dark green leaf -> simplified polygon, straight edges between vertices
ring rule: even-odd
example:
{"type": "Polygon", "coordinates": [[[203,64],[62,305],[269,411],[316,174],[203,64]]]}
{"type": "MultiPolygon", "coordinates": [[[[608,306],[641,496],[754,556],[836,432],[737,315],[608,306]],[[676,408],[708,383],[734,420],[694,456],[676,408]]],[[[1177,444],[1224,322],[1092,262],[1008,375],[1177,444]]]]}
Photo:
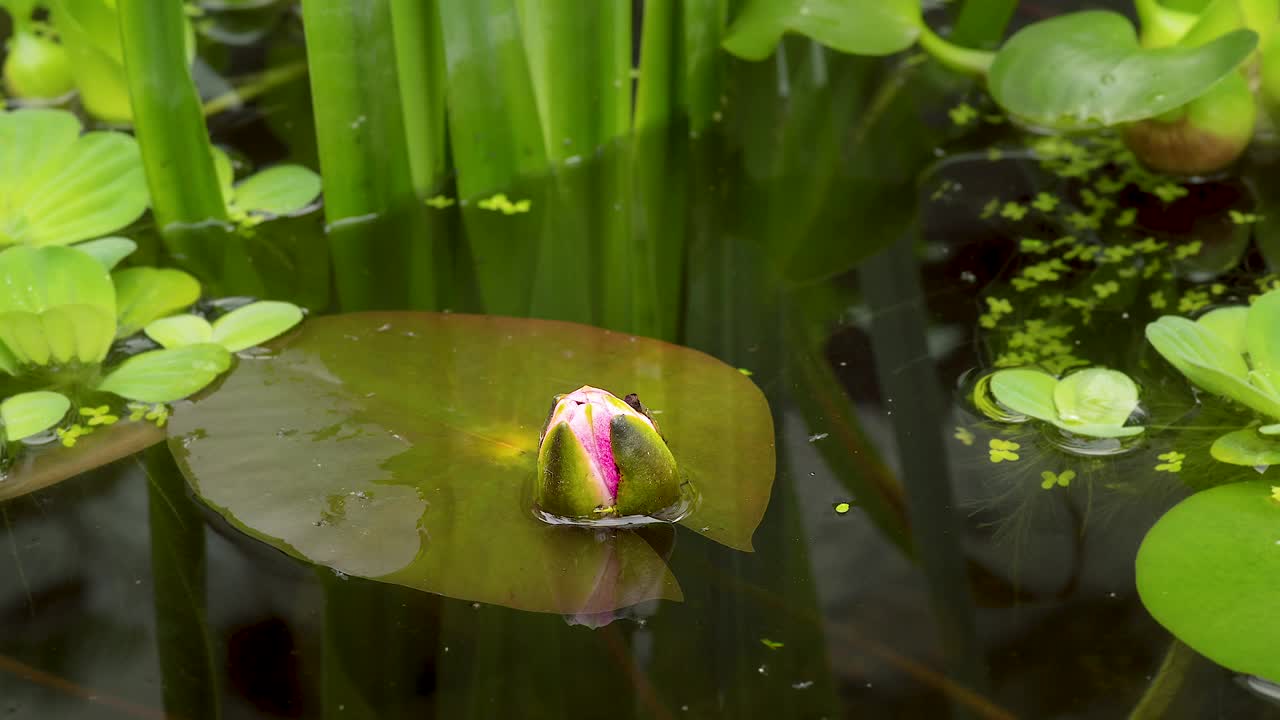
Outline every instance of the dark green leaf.
{"type": "MultiPolygon", "coordinates": [[[[217,390],[174,416],[172,449],[198,494],[237,526],[287,552],[338,570],[452,596],[550,612],[565,612],[564,585],[586,583],[599,569],[595,550],[581,544],[592,535],[541,523],[531,514],[538,436],[553,396],[589,384],[623,395],[634,391],[654,412],[682,473],[700,493],[700,504],[681,524],[718,541],[746,551],[769,499],[774,469],[772,420],[762,394],[739,371],[701,353],[658,342],[567,323],[431,313],[371,313],[316,318],[276,345],[269,359],[245,359],[217,390]]],[[[645,570],[643,587],[626,586],[619,598],[671,597],[679,593],[659,563],[636,561],[645,570]]]]}

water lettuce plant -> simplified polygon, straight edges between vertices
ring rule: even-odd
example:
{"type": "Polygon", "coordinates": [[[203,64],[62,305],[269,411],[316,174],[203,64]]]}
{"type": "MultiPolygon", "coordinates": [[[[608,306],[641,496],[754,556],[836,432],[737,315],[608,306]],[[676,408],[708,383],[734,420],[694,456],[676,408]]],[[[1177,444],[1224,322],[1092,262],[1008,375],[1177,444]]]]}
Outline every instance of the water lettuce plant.
{"type": "Polygon", "coordinates": [[[81,122],[70,112],[47,109],[23,109],[0,113],[0,247],[16,244],[37,246],[70,244],[110,234],[132,223],[144,213],[148,205],[148,194],[137,142],[127,134],[110,131],[82,132],[81,122]]]}
{"type": "Polygon", "coordinates": [[[557,396],[539,439],[538,476],[535,492],[535,503],[540,510],[568,519],[594,519],[603,517],[650,516],[670,510],[680,500],[680,479],[677,464],[652,417],[634,394],[628,395],[625,402],[607,391],[585,386],[573,392],[557,396]]]}
{"type": "Polygon", "coordinates": [[[1029,368],[1014,368],[996,371],[989,379],[990,390],[1000,404],[1016,413],[1046,422],[1073,434],[1097,438],[1112,438],[1127,437],[1143,433],[1144,427],[1125,424],[1138,406],[1139,394],[1137,386],[1125,373],[1110,369],[1094,367],[1070,372],[1060,379],[1046,372],[1029,368]]]}
{"type": "Polygon", "coordinates": [[[134,267],[112,272],[100,258],[73,247],[13,247],[0,252],[0,276],[7,280],[0,289],[0,369],[5,400],[0,405],[7,441],[25,439],[57,426],[62,445],[74,446],[80,437],[116,423],[124,413],[163,424],[168,412],[162,406],[202,390],[231,365],[231,354],[272,338],[301,320],[300,310],[284,303],[253,303],[237,309],[214,321],[219,329],[196,341],[152,351],[130,340],[143,326],[192,305],[200,298],[199,283],[179,270],[134,267]],[[70,423],[62,423],[73,407],[77,410],[70,423]]]}
{"type": "Polygon", "coordinates": [[[69,58],[47,23],[36,20],[35,11],[39,0],[4,0],[0,4],[0,8],[9,14],[12,33],[6,43],[6,54],[2,70],[5,89],[13,96],[30,101],[54,101],[68,94],[73,88],[72,71],[69,58]]]}
{"type": "Polygon", "coordinates": [[[1142,36],[1122,14],[1104,11],[1075,12],[1034,23],[1017,32],[994,53],[960,47],[934,34],[925,22],[919,0],[866,3],[755,0],[748,3],[726,35],[724,48],[742,57],[755,60],[766,58],[786,31],[804,34],[842,52],[875,56],[897,53],[915,45],[948,67],[983,77],[994,100],[1011,116],[1036,127],[1063,130],[1120,126],[1130,147],[1149,166],[1168,173],[1203,174],[1224,168],[1239,156],[1253,136],[1258,105],[1275,104],[1265,81],[1257,99],[1246,78],[1280,66],[1280,51],[1266,43],[1280,18],[1280,8],[1268,0],[1227,0],[1203,3],[1198,14],[1162,7],[1157,0],[1137,0],[1142,36]]]}
{"type": "MultiPolygon", "coordinates": [[[[634,389],[657,419],[682,480],[698,489],[698,500],[678,522],[683,528],[746,552],[769,499],[775,469],[773,426],[768,405],[755,384],[736,369],[695,350],[570,323],[447,313],[383,312],[327,316],[309,320],[296,332],[271,344],[269,355],[240,363],[214,390],[173,412],[169,444],[192,487],[202,500],[243,531],[294,556],[338,571],[460,598],[546,612],[579,612],[586,589],[594,587],[606,559],[594,538],[598,529],[549,524],[534,513],[533,502],[539,483],[539,434],[548,398],[563,390],[564,377],[580,378],[593,386],[634,389]],[[731,433],[726,432],[724,418],[733,418],[731,433]]],[[[640,595],[678,597],[678,589],[648,543],[626,532],[615,541],[627,567],[648,568],[616,598],[629,602],[640,595]]],[[[626,404],[612,409],[646,428],[626,404]]]]}
{"type": "Polygon", "coordinates": [[[1222,307],[1211,311],[1194,321],[1178,316],[1163,316],[1146,327],[1146,338],[1164,358],[1196,386],[1207,392],[1236,402],[1260,416],[1261,422],[1222,436],[1210,447],[1213,457],[1222,462],[1251,466],[1266,466],[1280,462],[1280,385],[1280,290],[1273,290],[1258,297],[1251,306],[1222,307]]]}

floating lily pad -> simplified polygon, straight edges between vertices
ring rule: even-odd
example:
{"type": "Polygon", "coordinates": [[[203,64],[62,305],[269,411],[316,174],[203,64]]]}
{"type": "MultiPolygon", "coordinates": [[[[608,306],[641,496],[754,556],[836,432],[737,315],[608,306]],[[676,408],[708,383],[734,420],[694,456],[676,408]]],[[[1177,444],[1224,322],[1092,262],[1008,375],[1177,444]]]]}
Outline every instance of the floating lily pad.
{"type": "MultiPolygon", "coordinates": [[[[568,323],[435,313],[368,313],[312,319],[274,346],[270,356],[245,358],[214,392],[174,415],[171,445],[196,493],[241,529],[293,555],[342,571],[451,596],[547,612],[581,612],[567,588],[594,586],[601,573],[592,545],[596,534],[535,520],[532,506],[538,435],[554,396],[588,384],[622,394],[635,392],[653,412],[683,473],[701,499],[682,525],[736,549],[747,550],[768,502],[775,468],[772,423],[767,403],[755,385],[735,369],[704,354],[668,344],[568,323]]],[[[649,597],[679,597],[678,587],[654,554],[628,539],[625,567],[620,577],[639,584],[592,595],[617,597],[617,607],[649,597]]]]}
{"type": "Polygon", "coordinates": [[[1103,11],[1086,11],[1064,15],[1027,26],[1010,38],[996,56],[988,76],[990,92],[999,104],[1010,113],[1043,126],[1062,129],[1109,126],[1151,118],[1181,106],[1202,95],[1247,59],[1257,45],[1257,35],[1249,30],[1236,30],[1197,47],[1141,48],[1133,25],[1121,14],[1103,11]]]}
{"type": "Polygon", "coordinates": [[[1155,619],[1193,649],[1229,669],[1280,682],[1280,624],[1275,622],[1276,587],[1280,572],[1280,503],[1275,500],[1272,484],[1264,480],[1231,484],[1203,491],[1179,503],[1156,523],[1145,538],[1136,558],[1136,584],[1144,604],[1155,619]]]}
{"type": "Polygon", "coordinates": [[[69,448],[57,443],[27,448],[0,477],[0,501],[28,494],[78,475],[92,469],[129,456],[163,440],[165,431],[148,422],[133,422],[123,421],[107,427],[96,429],[90,434],[79,438],[74,446],[69,448]]]}
{"type": "Polygon", "coordinates": [[[1259,430],[1248,428],[1226,434],[1215,440],[1210,449],[1212,457],[1221,462],[1250,467],[1263,467],[1280,463],[1280,438],[1272,437],[1270,433],[1259,434],[1259,430]]]}

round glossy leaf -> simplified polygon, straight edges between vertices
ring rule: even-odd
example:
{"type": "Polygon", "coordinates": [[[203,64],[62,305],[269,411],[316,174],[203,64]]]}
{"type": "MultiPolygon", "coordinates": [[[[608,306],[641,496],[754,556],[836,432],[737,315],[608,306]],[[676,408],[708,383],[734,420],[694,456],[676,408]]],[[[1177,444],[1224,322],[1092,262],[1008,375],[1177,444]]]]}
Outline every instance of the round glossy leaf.
{"type": "Polygon", "coordinates": [[[291,303],[275,301],[260,301],[236,309],[219,318],[213,323],[211,341],[221,345],[231,352],[238,352],[261,344],[280,335],[301,322],[303,316],[301,310],[291,303]]]}
{"type": "Polygon", "coordinates": [[[1007,41],[992,64],[988,80],[992,95],[1007,112],[1042,126],[1064,129],[1115,125],[1153,117],[1179,107],[1200,96],[1249,57],[1258,42],[1255,32],[1239,29],[1198,47],[1141,48],[1132,24],[1120,14],[1103,11],[1087,11],[1065,15],[1029,25],[1007,41]]]}
{"type": "Polygon", "coordinates": [[[771,54],[785,33],[792,32],[807,36],[833,49],[850,54],[876,56],[890,55],[911,47],[919,35],[922,22],[918,0],[860,0],[852,3],[844,0],[750,0],[739,13],[723,41],[724,48],[736,56],[750,60],[763,60],[771,54]]]}
{"type": "Polygon", "coordinates": [[[1280,504],[1275,500],[1272,482],[1262,480],[1225,485],[1195,494],[1166,513],[1148,533],[1136,557],[1137,587],[1144,604],[1155,619],[1193,649],[1229,669],[1280,682],[1280,623],[1275,622],[1277,580],[1280,576],[1280,504]]]}
{"type": "Polygon", "coordinates": [[[1216,439],[1210,448],[1212,457],[1221,462],[1252,467],[1264,467],[1280,463],[1280,439],[1267,434],[1260,434],[1255,428],[1248,428],[1229,433],[1216,439]]]}
{"type": "Polygon", "coordinates": [[[1060,380],[1054,389],[1054,400],[1059,418],[1066,423],[1085,425],[1122,426],[1136,408],[1138,401],[1138,387],[1125,373],[1104,368],[1088,368],[1071,373],[1060,380]]]}
{"type": "Polygon", "coordinates": [[[189,307],[200,298],[200,284],[193,276],[179,270],[137,267],[114,272],[111,277],[115,285],[118,308],[118,333],[120,337],[125,337],[138,331],[152,321],[189,307]]]}
{"type": "Polygon", "coordinates": [[[229,368],[231,357],[226,349],[217,344],[201,344],[171,349],[155,350],[130,357],[102,380],[98,387],[101,391],[113,393],[127,399],[153,403],[167,403],[190,396],[208,385],[229,368]]]}
{"type": "Polygon", "coordinates": [[[63,245],[111,233],[133,222],[144,213],[149,201],[139,149],[133,137],[119,132],[92,132],[79,137],[79,123],[69,112],[44,110],[23,110],[0,113],[0,169],[9,179],[0,182],[0,242],[39,245],[63,245]]]}
{"type": "Polygon", "coordinates": [[[288,215],[302,210],[319,196],[321,189],[321,178],[316,172],[299,165],[279,165],[261,171],[247,178],[235,186],[232,202],[235,208],[248,212],[258,212],[273,215],[288,215]]]}
{"type": "Polygon", "coordinates": [[[203,317],[187,314],[161,318],[153,321],[145,327],[145,334],[164,348],[173,348],[196,344],[213,342],[213,328],[203,317]]]}
{"type": "Polygon", "coordinates": [[[114,268],[118,263],[137,249],[137,244],[128,238],[120,237],[107,237],[75,244],[73,248],[90,255],[100,262],[108,271],[114,268]]]}
{"type": "Polygon", "coordinates": [[[1041,371],[1021,368],[999,370],[991,377],[991,389],[997,400],[1006,407],[1020,414],[1052,423],[1058,423],[1057,410],[1054,403],[1054,395],[1058,380],[1053,376],[1041,371]]]}
{"type": "MultiPolygon", "coordinates": [[[[775,467],[772,423],[768,405],[753,383],[736,370],[702,353],[659,342],[568,323],[435,313],[367,313],[311,319],[273,347],[271,356],[245,358],[217,389],[171,420],[171,447],[197,493],[238,527],[286,552],[341,571],[451,596],[549,612],[578,612],[563,589],[593,584],[598,565],[574,560],[598,552],[582,544],[594,535],[537,521],[532,510],[539,433],[555,396],[589,384],[622,396],[634,391],[653,412],[683,475],[701,498],[682,525],[730,547],[747,550],[768,501],[775,467]]],[[[644,594],[629,586],[613,589],[617,598],[675,597],[679,590],[664,572],[644,572],[644,594]]],[[[652,570],[659,566],[632,558],[628,564],[652,570]]]]}
{"type": "Polygon", "coordinates": [[[17,441],[48,430],[62,420],[70,407],[70,400],[59,393],[46,391],[38,391],[18,394],[5,399],[0,405],[0,418],[3,422],[4,438],[9,441],[17,441]]]}
{"type": "Polygon", "coordinates": [[[89,255],[70,248],[56,247],[37,248],[29,247],[12,247],[0,253],[0,278],[5,279],[0,285],[0,312],[19,311],[38,313],[56,306],[72,304],[90,305],[102,308],[114,317],[116,308],[115,293],[110,277],[102,265],[89,255]]]}

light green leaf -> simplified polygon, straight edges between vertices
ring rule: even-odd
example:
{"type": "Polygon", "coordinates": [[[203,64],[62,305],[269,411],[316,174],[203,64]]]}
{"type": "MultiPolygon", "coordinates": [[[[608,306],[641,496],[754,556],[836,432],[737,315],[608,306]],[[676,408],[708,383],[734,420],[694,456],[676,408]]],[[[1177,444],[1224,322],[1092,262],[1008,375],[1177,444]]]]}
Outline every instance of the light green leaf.
{"type": "Polygon", "coordinates": [[[198,300],[200,295],[200,286],[197,280],[187,273],[173,269],[160,269],[148,267],[137,267],[114,272],[111,277],[115,285],[118,305],[118,337],[128,337],[154,320],[172,314],[190,306],[198,300]]]}
{"type": "Polygon", "coordinates": [[[321,192],[321,177],[308,168],[298,165],[278,165],[261,171],[247,178],[235,186],[232,203],[234,207],[246,212],[264,213],[275,216],[292,214],[302,209],[315,200],[321,192]]]}
{"type": "Polygon", "coordinates": [[[1136,584],[1142,601],[1153,617],[1183,642],[1202,655],[1232,671],[1280,682],[1280,623],[1275,622],[1276,580],[1280,575],[1280,504],[1273,497],[1272,481],[1261,480],[1228,484],[1195,494],[1166,513],[1147,534],[1136,557],[1136,584]]]}
{"type": "Polygon", "coordinates": [[[117,132],[93,132],[79,136],[79,122],[68,112],[47,110],[22,110],[0,113],[0,172],[6,179],[0,181],[0,244],[62,245],[105,235],[133,222],[146,210],[149,198],[137,143],[130,135],[117,132]]]}
{"type": "Polygon", "coordinates": [[[1257,428],[1258,432],[1264,435],[1272,436],[1273,435],[1280,435],[1280,424],[1270,424],[1268,425],[1264,425],[1257,428]]]}
{"type": "Polygon", "coordinates": [[[234,169],[229,155],[221,148],[213,147],[212,152],[216,174],[224,203],[230,206],[234,196],[234,169]]]}
{"type": "Polygon", "coordinates": [[[1220,308],[1213,310],[1198,318],[1195,322],[1207,328],[1220,339],[1222,345],[1232,353],[1242,356],[1246,353],[1245,329],[1249,308],[1242,306],[1220,308]]]}
{"type": "Polygon", "coordinates": [[[302,311],[296,306],[290,303],[274,301],[260,301],[238,308],[215,320],[212,326],[212,342],[218,343],[232,352],[238,352],[261,344],[283,333],[297,324],[303,319],[302,311]]]}
{"type": "Polygon", "coordinates": [[[1257,35],[1250,30],[1237,30],[1198,47],[1169,47],[1153,49],[1140,48],[1134,28],[1123,15],[1104,11],[1086,11],[1064,15],[1029,25],[1009,39],[994,59],[988,78],[991,94],[1007,112],[1036,124],[1059,129],[1111,126],[1157,116],[1198,98],[1244,62],[1257,46],[1257,35]]]}
{"type": "Polygon", "coordinates": [[[187,314],[161,318],[153,321],[145,327],[145,334],[166,349],[213,342],[213,328],[203,317],[187,314]]]}
{"type": "Polygon", "coordinates": [[[39,248],[25,247],[12,247],[0,253],[0,300],[0,312],[13,311],[41,312],[52,307],[68,304],[83,304],[101,307],[114,317],[116,308],[115,292],[109,275],[99,262],[87,254],[70,248],[56,247],[39,248]]]}
{"type": "Polygon", "coordinates": [[[1272,387],[1280,383],[1280,291],[1273,290],[1262,295],[1249,307],[1243,335],[1251,363],[1255,371],[1266,377],[1272,387]]]}
{"type": "Polygon", "coordinates": [[[5,399],[0,405],[0,418],[3,422],[4,438],[12,443],[45,431],[60,422],[70,408],[70,400],[59,393],[46,391],[37,391],[18,394],[5,399]]]}
{"type": "Polygon", "coordinates": [[[1023,415],[1056,424],[1059,420],[1054,398],[1058,380],[1053,376],[1038,370],[1017,368],[997,371],[991,378],[991,389],[997,400],[1006,407],[1023,415]]]}
{"type": "Polygon", "coordinates": [[[1280,400],[1250,384],[1248,380],[1248,369],[1243,358],[1233,352],[1218,335],[1204,326],[1181,317],[1165,316],[1146,326],[1146,337],[1161,355],[1193,383],[1211,393],[1234,400],[1271,417],[1280,418],[1280,400]]]}
{"type": "Polygon", "coordinates": [[[63,364],[76,360],[86,363],[98,363],[105,357],[114,338],[115,326],[113,318],[102,308],[88,305],[63,305],[38,313],[16,311],[0,313],[0,344],[4,345],[18,364],[34,365],[63,364]]]}
{"type": "Polygon", "coordinates": [[[918,0],[754,0],[750,0],[742,9],[728,31],[722,46],[731,53],[746,60],[763,60],[771,54],[785,33],[792,32],[807,36],[833,49],[850,54],[877,56],[894,54],[912,46],[920,34],[922,22],[918,0]]]}
{"type": "Polygon", "coordinates": [[[80,243],[73,246],[77,250],[88,254],[100,262],[107,271],[111,270],[122,260],[137,249],[137,244],[128,238],[120,237],[107,237],[80,243]]]}
{"type": "Polygon", "coordinates": [[[1247,428],[1223,435],[1215,440],[1210,449],[1212,457],[1221,462],[1251,467],[1280,464],[1280,439],[1260,434],[1253,428],[1247,428]]]}
{"type": "Polygon", "coordinates": [[[1060,418],[1065,424],[1076,425],[1123,426],[1138,404],[1138,387],[1125,373],[1104,368],[1088,368],[1071,373],[1060,380],[1054,389],[1054,401],[1060,418]]]}
{"type": "Polygon", "coordinates": [[[220,345],[206,343],[171,349],[156,350],[130,357],[102,380],[98,386],[99,390],[116,394],[128,399],[154,403],[172,402],[192,395],[208,385],[230,367],[231,354],[220,345]]]}
{"type": "Polygon", "coordinates": [[[1062,429],[1078,435],[1099,438],[1115,438],[1135,436],[1144,432],[1145,428],[1141,426],[1130,426],[1106,424],[1072,423],[1059,420],[1053,424],[1062,429]]]}

